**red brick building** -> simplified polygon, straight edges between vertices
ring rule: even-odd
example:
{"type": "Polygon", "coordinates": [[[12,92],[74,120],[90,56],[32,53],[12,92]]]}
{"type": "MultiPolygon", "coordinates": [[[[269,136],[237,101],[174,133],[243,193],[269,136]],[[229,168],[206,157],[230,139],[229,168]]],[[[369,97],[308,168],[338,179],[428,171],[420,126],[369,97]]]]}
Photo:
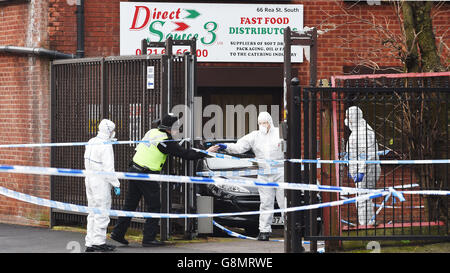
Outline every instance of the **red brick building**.
{"type": "MultiPolygon", "coordinates": [[[[381,51],[373,51],[374,41],[367,38],[376,35],[359,22],[351,23],[355,16],[369,21],[382,22],[389,18],[389,31],[400,35],[401,29],[391,4],[372,5],[366,2],[336,0],[334,1],[189,1],[193,3],[220,3],[273,4],[303,4],[303,25],[327,31],[318,37],[318,79],[328,79],[332,76],[347,73],[364,60],[370,60],[380,67],[401,67],[399,60],[380,46],[381,51]],[[336,16],[342,14],[344,9],[348,14],[344,16],[336,16]]],[[[50,65],[52,52],[39,51],[18,53],[0,49],[0,144],[25,143],[50,143],[50,65]]],[[[0,46],[16,46],[30,49],[39,48],[66,54],[77,54],[77,0],[28,0],[17,1],[0,1],[0,46]]],[[[103,1],[87,0],[84,4],[84,57],[111,56],[120,54],[120,0],[103,1]]],[[[204,96],[204,105],[220,102],[234,104],[233,98],[222,93],[211,93],[211,85],[208,70],[221,74],[221,78],[232,79],[234,71],[242,71],[250,75],[267,69],[272,76],[268,83],[273,90],[263,96],[258,95],[258,91],[253,89],[241,97],[250,103],[259,104],[280,103],[282,91],[282,63],[207,63],[203,62],[199,64],[198,86],[200,95],[204,96]]],[[[36,225],[48,225],[49,209],[13,200],[0,195],[0,222],[36,225]]],[[[39,197],[50,198],[50,180],[48,176],[12,174],[0,174],[0,186],[39,197]]],[[[16,148],[0,150],[0,164],[17,165],[50,166],[50,154],[48,148],[16,148]]],[[[443,4],[434,12],[433,21],[437,42],[444,41],[448,46],[450,39],[449,32],[450,4],[443,4]]],[[[308,81],[309,67],[306,62],[295,65],[302,85],[306,85],[308,81]]],[[[250,86],[258,87],[256,80],[250,77],[245,82],[228,84],[237,88],[237,92],[241,92],[250,86]]],[[[443,56],[448,56],[448,48],[443,48],[443,56]]],[[[184,1],[152,1],[156,2],[186,2],[184,1]]],[[[224,87],[227,83],[221,82],[217,86],[224,87]]]]}

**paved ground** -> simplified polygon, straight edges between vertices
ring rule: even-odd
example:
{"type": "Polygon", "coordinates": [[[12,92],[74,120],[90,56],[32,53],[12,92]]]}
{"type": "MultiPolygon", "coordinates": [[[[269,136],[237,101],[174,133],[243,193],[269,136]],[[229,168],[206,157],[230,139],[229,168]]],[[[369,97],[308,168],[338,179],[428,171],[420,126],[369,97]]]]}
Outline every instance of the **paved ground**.
{"type": "MultiPolygon", "coordinates": [[[[45,228],[3,224],[0,224],[0,253],[59,253],[84,252],[84,234],[79,232],[55,230],[45,228]]],[[[122,246],[114,241],[108,240],[108,244],[113,244],[118,246],[115,253],[284,253],[284,246],[283,242],[265,242],[232,238],[227,239],[213,242],[199,242],[191,243],[184,241],[181,243],[176,242],[162,247],[144,248],[139,244],[133,243],[128,246],[122,246]]]]}

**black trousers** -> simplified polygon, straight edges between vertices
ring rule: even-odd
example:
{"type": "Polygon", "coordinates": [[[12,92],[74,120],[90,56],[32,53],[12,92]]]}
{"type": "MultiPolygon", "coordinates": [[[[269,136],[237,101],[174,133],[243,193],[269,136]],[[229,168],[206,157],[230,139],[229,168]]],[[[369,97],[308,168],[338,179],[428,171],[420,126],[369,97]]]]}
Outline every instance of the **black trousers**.
{"type": "MultiPolygon", "coordinates": [[[[128,187],[125,198],[125,203],[123,209],[125,211],[135,211],[143,195],[144,198],[145,211],[150,212],[159,213],[161,205],[160,198],[160,183],[153,181],[133,180],[129,180],[128,187]]],[[[159,218],[146,218],[143,233],[143,242],[153,241],[159,231],[159,218]]],[[[123,237],[125,234],[131,222],[131,217],[119,217],[118,221],[113,230],[113,232],[116,236],[123,237]]],[[[140,168],[131,163],[128,172],[141,173],[152,173],[159,174],[159,172],[153,172],[147,169],[140,168]]]]}

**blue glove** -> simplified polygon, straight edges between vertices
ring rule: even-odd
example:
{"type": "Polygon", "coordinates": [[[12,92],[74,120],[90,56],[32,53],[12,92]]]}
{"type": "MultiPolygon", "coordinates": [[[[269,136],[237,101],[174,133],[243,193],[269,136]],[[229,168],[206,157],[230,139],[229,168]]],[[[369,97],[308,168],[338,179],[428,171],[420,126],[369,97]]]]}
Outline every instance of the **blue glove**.
{"type": "Polygon", "coordinates": [[[120,187],[114,187],[114,191],[115,195],[119,196],[120,194],[120,187]]]}
{"type": "Polygon", "coordinates": [[[227,145],[225,144],[220,143],[216,145],[220,146],[219,147],[219,151],[227,149],[227,145]]]}
{"type": "Polygon", "coordinates": [[[360,182],[363,180],[364,174],[365,173],[359,173],[353,177],[351,178],[353,179],[355,183],[360,182]]]}

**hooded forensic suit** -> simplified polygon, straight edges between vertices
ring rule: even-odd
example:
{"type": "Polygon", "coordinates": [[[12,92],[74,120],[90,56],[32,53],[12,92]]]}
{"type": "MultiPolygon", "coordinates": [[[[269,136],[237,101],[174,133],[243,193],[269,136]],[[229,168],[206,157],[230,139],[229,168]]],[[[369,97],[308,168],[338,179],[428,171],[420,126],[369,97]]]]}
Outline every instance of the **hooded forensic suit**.
{"type": "MultiPolygon", "coordinates": [[[[119,180],[115,177],[111,177],[88,174],[85,179],[86,193],[89,207],[93,207],[106,210],[109,210],[111,206],[111,188],[120,186],[119,180]]],[[[84,156],[85,166],[86,171],[97,171],[114,172],[114,156],[112,144],[87,145],[84,156]]],[[[108,215],[89,213],[87,217],[87,233],[84,244],[88,247],[101,245],[105,244],[107,227],[110,220],[108,215]]],[[[115,125],[112,121],[104,119],[99,123],[99,131],[96,137],[89,140],[88,144],[101,143],[113,140],[115,125]]]]}
{"type": "MultiPolygon", "coordinates": [[[[258,117],[258,123],[263,122],[268,122],[271,128],[267,130],[261,125],[258,131],[254,131],[246,135],[233,144],[233,143],[227,144],[226,152],[238,154],[243,153],[251,149],[257,159],[270,159],[275,160],[284,159],[284,154],[281,148],[281,140],[279,137],[279,129],[274,127],[272,118],[268,112],[261,112],[258,117]]],[[[275,197],[280,208],[284,210],[285,206],[284,190],[280,188],[259,187],[258,189],[260,197],[260,211],[273,210],[275,197]]],[[[259,228],[260,232],[271,232],[271,225],[273,217],[273,213],[261,213],[259,219],[259,228]]],[[[281,172],[276,174],[258,175],[258,180],[269,182],[284,182],[284,176],[283,163],[280,162],[281,172]]],[[[274,167],[266,163],[259,163],[260,168],[267,168],[274,167]]]]}
{"type": "MultiPolygon", "coordinates": [[[[346,147],[349,160],[379,160],[377,143],[374,130],[369,126],[363,117],[361,109],[353,105],[346,110],[346,117],[344,123],[351,131],[346,147]]],[[[379,164],[357,164],[353,163],[349,165],[349,175],[354,181],[357,188],[375,188],[376,183],[380,176],[381,168],[379,164]]],[[[359,225],[371,225],[375,224],[375,219],[374,204],[372,200],[368,200],[357,203],[359,225]]]]}

